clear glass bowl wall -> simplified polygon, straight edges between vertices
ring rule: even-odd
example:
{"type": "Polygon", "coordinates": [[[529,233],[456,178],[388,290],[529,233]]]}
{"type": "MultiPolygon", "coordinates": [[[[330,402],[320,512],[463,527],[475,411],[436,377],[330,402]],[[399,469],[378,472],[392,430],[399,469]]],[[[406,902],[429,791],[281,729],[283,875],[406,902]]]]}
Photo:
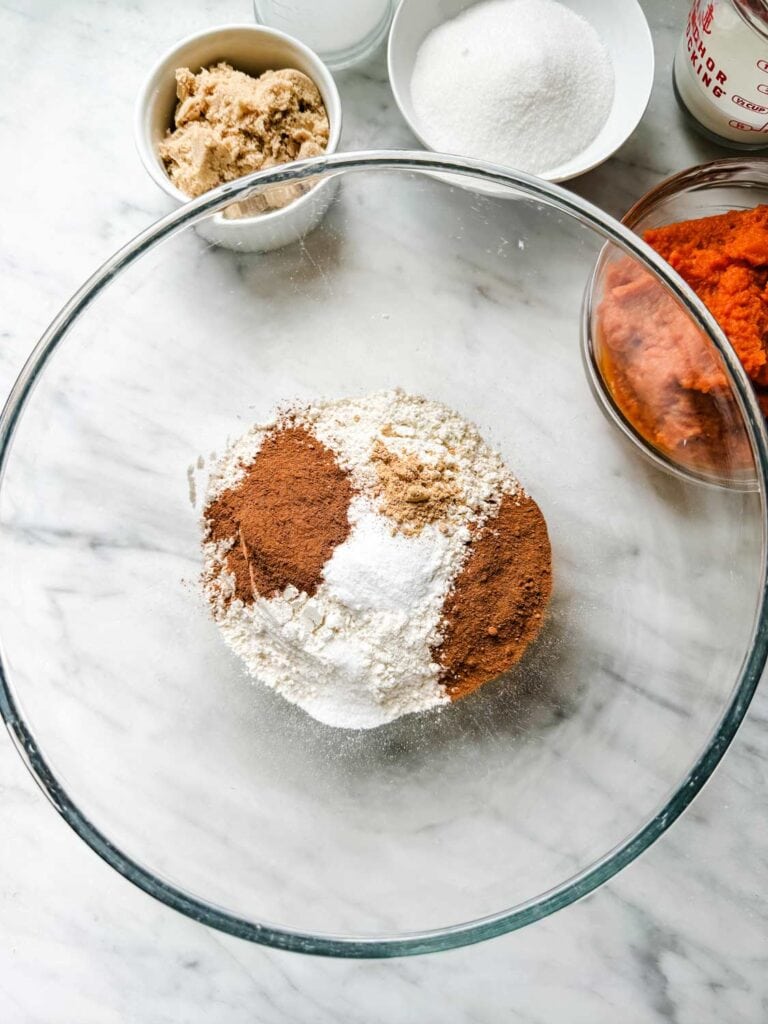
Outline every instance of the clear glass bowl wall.
{"type": "MultiPolygon", "coordinates": [[[[65,817],[101,855],[140,886],[191,916],[258,942],[332,955],[383,956],[456,946],[529,923],[585,894],[633,858],[673,821],[713,768],[743,715],[766,654],[762,615],[764,492],[742,494],[694,486],[655,469],[605,419],[593,398],[581,362],[579,335],[583,294],[602,244],[622,228],[568,193],[537,181],[474,168],[475,176],[508,183],[509,200],[489,199],[433,180],[426,168],[466,174],[470,162],[389,154],[327,161],[345,180],[323,225],[300,243],[262,256],[211,249],[190,227],[195,211],[223,205],[220,196],[206,197],[129,247],[42,342],[1,423],[5,471],[0,497],[2,710],[28,762],[65,817]],[[452,708],[360,734],[324,727],[259,684],[254,686],[222,644],[198,591],[200,497],[213,454],[285,398],[351,395],[397,386],[447,403],[478,424],[541,506],[553,541],[555,591],[543,636],[511,675],[452,708]]],[[[758,423],[751,431],[762,482],[766,433],[758,423]]],[[[695,302],[692,315],[712,327],[695,302]]],[[[744,388],[745,417],[755,414],[744,388]]]]}

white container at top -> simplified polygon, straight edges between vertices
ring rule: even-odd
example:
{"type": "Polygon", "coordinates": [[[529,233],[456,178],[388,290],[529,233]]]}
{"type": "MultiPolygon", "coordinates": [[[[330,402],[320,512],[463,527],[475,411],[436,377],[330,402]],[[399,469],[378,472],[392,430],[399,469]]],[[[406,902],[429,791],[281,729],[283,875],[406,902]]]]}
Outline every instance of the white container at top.
{"type": "Polygon", "coordinates": [[[393,0],[254,0],[254,11],[257,22],[285,31],[299,38],[319,54],[325,63],[335,71],[348,67],[364,59],[378,47],[388,30],[393,10],[393,0]]]}
{"type": "Polygon", "coordinates": [[[683,110],[691,116],[695,127],[714,140],[732,148],[751,150],[768,147],[768,0],[694,0],[674,61],[673,79],[676,96],[683,110]]]}
{"type": "MultiPolygon", "coordinates": [[[[188,67],[194,72],[222,61],[245,73],[257,76],[267,70],[295,68],[311,78],[320,92],[329,119],[329,140],[325,151],[332,154],[338,146],[341,132],[341,102],[333,77],[317,55],[302,43],[281,32],[255,25],[231,25],[211,29],[187,38],[165,53],[151,71],[137,99],[134,123],[136,145],[145,168],[158,186],[179,204],[190,199],[171,182],[158,151],[159,144],[172,124],[177,103],[175,71],[180,67],[188,67]]],[[[210,243],[238,251],[266,251],[284,246],[309,233],[322,219],[337,190],[337,179],[326,179],[283,208],[236,219],[218,213],[198,224],[195,229],[210,243]]]]}

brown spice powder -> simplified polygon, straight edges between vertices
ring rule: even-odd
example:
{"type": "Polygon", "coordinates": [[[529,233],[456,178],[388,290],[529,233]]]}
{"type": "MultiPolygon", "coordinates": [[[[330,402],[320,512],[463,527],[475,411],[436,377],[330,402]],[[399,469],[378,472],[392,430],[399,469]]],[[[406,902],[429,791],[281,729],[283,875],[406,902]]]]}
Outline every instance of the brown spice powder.
{"type": "Polygon", "coordinates": [[[442,460],[434,464],[426,463],[413,454],[399,455],[392,452],[381,442],[377,441],[372,449],[371,460],[378,475],[378,492],[381,498],[380,511],[394,521],[404,534],[411,535],[419,533],[426,524],[445,520],[461,500],[461,491],[455,480],[455,466],[442,460]]]}
{"type": "Polygon", "coordinates": [[[434,655],[443,669],[442,682],[453,701],[460,699],[498,676],[517,662],[540,630],[552,587],[551,550],[545,521],[536,503],[526,495],[504,495],[496,516],[488,522],[472,543],[469,556],[444,606],[444,636],[434,655]]]}
{"type": "Polygon", "coordinates": [[[234,597],[249,605],[257,595],[268,598],[282,592],[289,584],[310,595],[314,594],[321,581],[323,568],[337,546],[345,541],[350,531],[348,511],[353,491],[348,474],[340,468],[332,452],[302,427],[286,427],[267,437],[241,482],[210,502],[204,512],[207,528],[207,539],[215,542],[233,539],[234,543],[226,556],[225,567],[236,579],[234,597]]]}

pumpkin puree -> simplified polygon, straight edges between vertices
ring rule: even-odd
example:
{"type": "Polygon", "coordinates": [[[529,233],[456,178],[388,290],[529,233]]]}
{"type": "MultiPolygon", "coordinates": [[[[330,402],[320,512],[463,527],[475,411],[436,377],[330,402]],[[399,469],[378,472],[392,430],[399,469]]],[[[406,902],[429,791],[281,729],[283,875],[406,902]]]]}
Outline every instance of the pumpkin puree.
{"type": "MultiPolygon", "coordinates": [[[[661,450],[690,465],[751,464],[748,442],[717,353],[664,288],[632,259],[622,257],[606,266],[604,298],[598,310],[598,361],[616,403],[637,429],[661,450]]],[[[762,408],[768,413],[768,372],[768,205],[677,223],[645,231],[643,238],[687,281],[717,319],[757,389],[762,408]]]]}

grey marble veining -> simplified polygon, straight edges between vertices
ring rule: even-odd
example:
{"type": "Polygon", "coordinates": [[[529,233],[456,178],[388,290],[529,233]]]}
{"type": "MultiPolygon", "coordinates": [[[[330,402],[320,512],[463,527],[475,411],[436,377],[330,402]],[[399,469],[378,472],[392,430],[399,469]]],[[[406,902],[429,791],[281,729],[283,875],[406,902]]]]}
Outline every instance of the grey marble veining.
{"type": "MultiPolygon", "coordinates": [[[[594,896],[520,933],[460,951],[396,962],[334,962],[265,950],[205,929],[146,897],[101,862],[61,821],[37,790],[8,740],[0,736],[0,878],[0,1014],[12,1024],[142,1022],[382,1022],[585,1022],[758,1024],[768,1018],[768,732],[768,703],[760,692],[727,759],[684,818],[642,858],[594,896]]],[[[93,2],[62,5],[41,2],[0,5],[0,24],[8,44],[4,73],[4,112],[0,124],[4,151],[19,154],[4,164],[6,190],[0,258],[3,321],[0,327],[0,388],[7,391],[36,338],[69,294],[115,248],[167,209],[166,200],[144,175],[130,137],[132,102],[148,63],[179,37],[218,22],[251,19],[248,2],[103,5],[93,2]],[[42,159],[40,117],[29,118],[29,110],[42,112],[47,159],[42,159]]],[[[661,176],[722,152],[687,132],[670,93],[670,64],[686,3],[645,2],[657,46],[657,77],[651,105],[637,132],[613,160],[570,186],[617,215],[661,176]]],[[[344,148],[407,147],[415,143],[396,113],[380,55],[368,67],[338,76],[345,110],[344,148]]],[[[90,709],[77,662],[67,651],[84,627],[67,574],[66,548],[110,543],[91,528],[57,542],[46,598],[43,635],[59,646],[64,690],[75,695],[85,722],[90,709]]],[[[179,576],[190,571],[184,545],[169,542],[149,508],[140,540],[128,551],[109,549],[114,566],[128,563],[149,575],[160,558],[179,576]]],[[[391,218],[382,268],[385,284],[397,288],[397,248],[409,246],[407,219],[391,218]]],[[[491,298],[504,296],[505,282],[488,275],[492,261],[468,244],[462,257],[491,298]]],[[[114,479],[109,477],[109,447],[120,439],[118,426],[101,451],[108,493],[161,466],[127,464],[114,479]]],[[[75,437],[91,396],[73,373],[72,402],[60,412],[75,437]]],[[[171,430],[161,414],[151,425],[186,465],[197,440],[171,430]]],[[[62,523],[43,508],[38,518],[23,525],[36,550],[62,523]]],[[[673,719],[684,711],[684,702],[669,701],[662,713],[673,719]]],[[[8,611],[10,625],[22,635],[28,624],[8,611]]],[[[226,255],[217,271],[225,278],[233,259],[226,255]]],[[[61,470],[77,476],[75,456],[61,470]]],[[[613,557],[633,558],[618,542],[613,557]]],[[[121,722],[114,719],[115,742],[120,742],[121,722]]],[[[701,593],[703,615],[708,592],[704,581],[701,593]]],[[[653,774],[652,759],[640,769],[653,774]]]]}

